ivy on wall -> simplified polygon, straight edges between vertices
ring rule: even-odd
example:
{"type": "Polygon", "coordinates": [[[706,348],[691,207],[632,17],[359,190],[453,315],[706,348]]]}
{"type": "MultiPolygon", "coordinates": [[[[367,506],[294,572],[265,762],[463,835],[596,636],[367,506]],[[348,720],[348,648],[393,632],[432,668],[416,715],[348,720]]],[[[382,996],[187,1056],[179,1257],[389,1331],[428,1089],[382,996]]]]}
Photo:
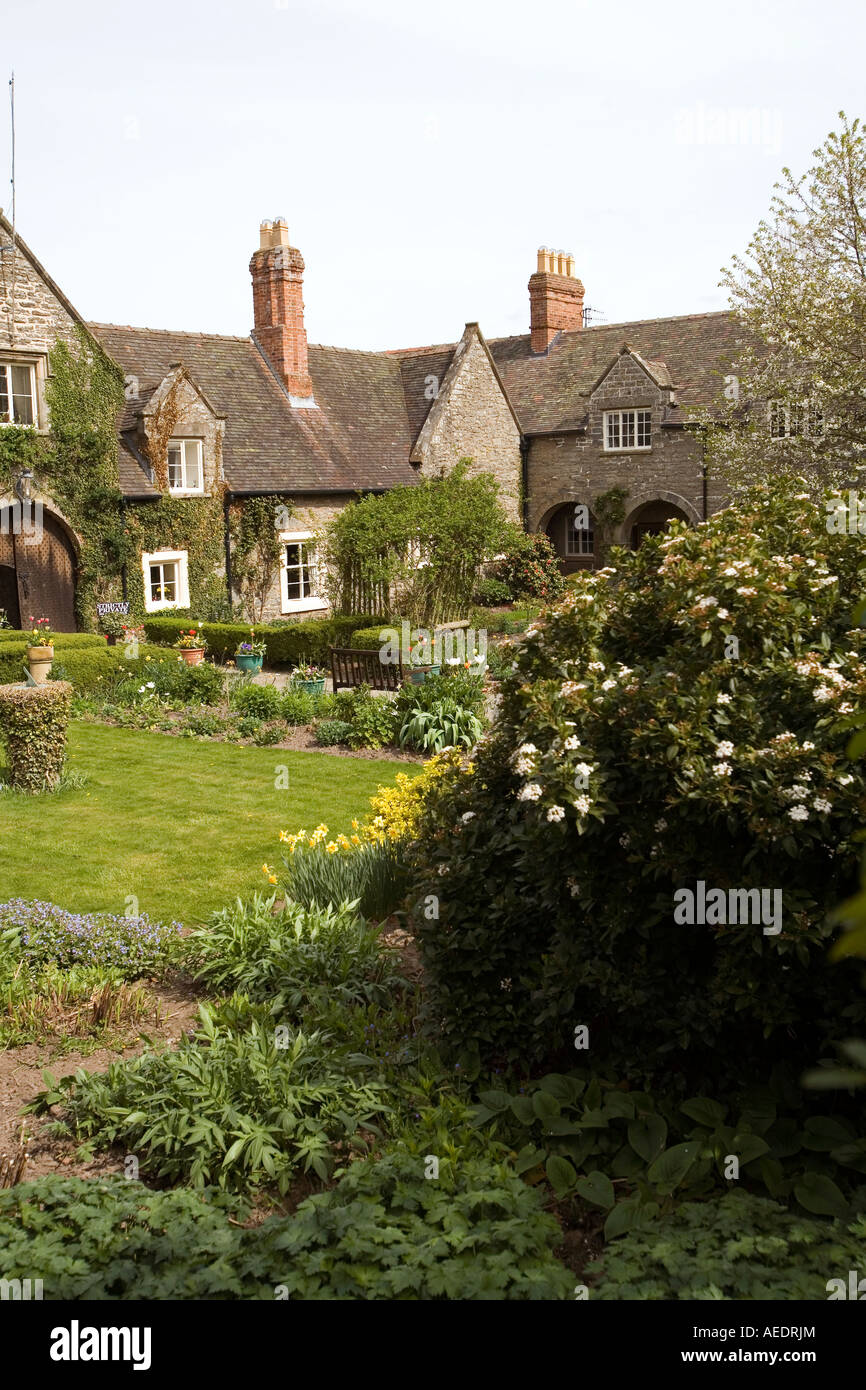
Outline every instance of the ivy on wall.
{"type": "Polygon", "coordinates": [[[130,615],[140,619],[145,615],[143,570],[140,557],[142,553],[175,548],[187,551],[191,611],[198,617],[224,616],[221,611],[226,601],[225,576],[217,571],[224,566],[224,533],[222,503],[220,497],[182,498],[163,496],[157,501],[126,504],[124,509],[126,538],[132,558],[127,568],[127,597],[130,603],[130,615]]]}
{"type": "Polygon", "coordinates": [[[232,548],[232,584],[240,593],[245,614],[251,621],[261,622],[267,599],[279,573],[282,549],[278,534],[287,527],[295,513],[292,501],[287,495],[249,497],[235,503],[230,507],[230,529],[232,548]]]}
{"type": "Polygon", "coordinates": [[[97,598],[119,596],[120,572],[129,552],[122,519],[122,498],[118,487],[116,419],[124,398],[122,375],[83,326],[75,325],[75,345],[58,340],[50,352],[50,373],[45,388],[51,428],[47,436],[27,427],[7,427],[0,431],[0,489],[11,490],[17,475],[26,468],[33,470],[38,490],[51,495],[81,540],[76,600],[79,626],[93,627],[97,598]]]}

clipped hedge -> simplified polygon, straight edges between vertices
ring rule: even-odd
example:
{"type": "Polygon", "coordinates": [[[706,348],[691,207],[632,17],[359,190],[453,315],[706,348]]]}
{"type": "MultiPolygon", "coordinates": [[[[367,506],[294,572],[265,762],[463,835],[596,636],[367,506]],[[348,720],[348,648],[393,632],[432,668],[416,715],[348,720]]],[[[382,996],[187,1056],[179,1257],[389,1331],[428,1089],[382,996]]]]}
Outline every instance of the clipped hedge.
{"type": "MultiPolygon", "coordinates": [[[[61,633],[55,635],[52,640],[52,645],[56,648],[65,648],[102,647],[106,645],[104,637],[99,635],[78,633],[61,633]]],[[[27,645],[33,645],[29,630],[7,629],[0,629],[0,643],[10,642],[27,645]]]]}
{"type": "MultiPolygon", "coordinates": [[[[255,624],[256,638],[266,644],[266,661],[268,665],[295,665],[300,662],[327,663],[329,655],[329,646],[346,646],[356,625],[362,620],[355,616],[334,616],[322,619],[310,619],[282,625],[255,624]]],[[[209,655],[220,661],[232,659],[240,642],[248,641],[251,625],[247,623],[203,623],[202,627],[208,644],[209,655]]],[[[148,642],[171,646],[180,634],[189,627],[189,619],[160,616],[145,619],[144,628],[148,642]]]]}
{"type": "MultiPolygon", "coordinates": [[[[123,646],[108,648],[103,644],[102,649],[66,649],[56,652],[50,675],[50,682],[69,681],[77,694],[101,693],[111,689],[118,680],[131,677],[146,677],[154,665],[177,661],[177,654],[160,648],[140,645],[138,658],[125,658],[123,646]]],[[[0,648],[0,679],[19,680],[20,673],[13,672],[10,678],[6,676],[2,650],[0,648]]]]}
{"type": "Polygon", "coordinates": [[[64,766],[72,687],[66,682],[55,682],[39,686],[9,686],[0,688],[0,728],[6,748],[6,773],[10,787],[33,792],[49,790],[59,782],[64,766]]]}
{"type": "Polygon", "coordinates": [[[348,646],[354,649],[377,650],[383,645],[381,633],[388,624],[380,623],[373,626],[366,626],[354,630],[350,635],[348,646]]]}

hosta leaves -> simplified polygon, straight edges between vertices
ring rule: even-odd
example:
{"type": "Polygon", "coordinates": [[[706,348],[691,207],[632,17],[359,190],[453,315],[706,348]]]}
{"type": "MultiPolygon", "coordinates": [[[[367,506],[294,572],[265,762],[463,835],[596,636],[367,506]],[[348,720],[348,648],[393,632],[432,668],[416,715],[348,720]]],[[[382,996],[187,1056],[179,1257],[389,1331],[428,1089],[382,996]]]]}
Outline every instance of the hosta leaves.
{"type": "Polygon", "coordinates": [[[714,1100],[702,1097],[685,1101],[680,1108],[684,1114],[709,1128],[714,1129],[725,1121],[726,1107],[714,1100]]]}
{"type": "Polygon", "coordinates": [[[810,1172],[794,1185],[794,1193],[800,1205],[813,1214],[825,1216],[846,1216],[851,1208],[838,1186],[828,1176],[810,1172]]]}
{"type": "Polygon", "coordinates": [[[635,1151],[646,1163],[652,1163],[662,1151],[667,1137],[667,1124],[661,1116],[649,1115],[644,1118],[632,1121],[628,1127],[628,1141],[635,1151]]]}
{"type": "Polygon", "coordinates": [[[545,1166],[547,1177],[557,1196],[561,1197],[573,1189],[577,1180],[577,1172],[573,1166],[568,1160],[557,1155],[549,1155],[545,1166]]]}
{"type": "Polygon", "coordinates": [[[699,1157],[700,1145],[697,1141],[688,1141],[674,1146],[664,1151],[649,1168],[648,1180],[665,1192],[670,1193],[682,1182],[699,1157]]]}
{"type": "Polygon", "coordinates": [[[608,1209],[613,1206],[616,1199],[615,1189],[609,1177],[598,1169],[577,1181],[577,1192],[585,1200],[604,1209],[608,1209]]]}

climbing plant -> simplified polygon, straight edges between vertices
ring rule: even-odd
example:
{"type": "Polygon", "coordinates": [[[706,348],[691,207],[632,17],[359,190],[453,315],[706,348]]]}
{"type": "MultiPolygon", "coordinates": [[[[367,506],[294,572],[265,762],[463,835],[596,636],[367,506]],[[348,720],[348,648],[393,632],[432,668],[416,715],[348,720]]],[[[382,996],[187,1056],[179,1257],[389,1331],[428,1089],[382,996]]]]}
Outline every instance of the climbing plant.
{"type": "Polygon", "coordinates": [[[262,620],[267,600],[279,573],[281,554],[279,534],[286,526],[294,513],[291,501],[287,496],[266,497],[261,496],[247,498],[231,507],[231,518],[233,549],[232,572],[234,584],[240,591],[246,616],[257,623],[262,620]]]}

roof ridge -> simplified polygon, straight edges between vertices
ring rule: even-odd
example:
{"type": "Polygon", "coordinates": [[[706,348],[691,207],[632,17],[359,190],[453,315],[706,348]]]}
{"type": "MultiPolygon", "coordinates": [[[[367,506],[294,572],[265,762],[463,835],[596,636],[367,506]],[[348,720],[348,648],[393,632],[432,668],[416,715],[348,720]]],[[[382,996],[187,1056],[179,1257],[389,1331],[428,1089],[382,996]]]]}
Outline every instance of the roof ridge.
{"type": "Polygon", "coordinates": [[[252,339],[248,336],[222,334],[204,331],[152,328],[145,325],[134,325],[88,321],[87,325],[91,330],[110,329],[116,329],[139,333],[158,334],[166,336],[217,339],[222,341],[241,342],[250,343],[252,339]]]}

